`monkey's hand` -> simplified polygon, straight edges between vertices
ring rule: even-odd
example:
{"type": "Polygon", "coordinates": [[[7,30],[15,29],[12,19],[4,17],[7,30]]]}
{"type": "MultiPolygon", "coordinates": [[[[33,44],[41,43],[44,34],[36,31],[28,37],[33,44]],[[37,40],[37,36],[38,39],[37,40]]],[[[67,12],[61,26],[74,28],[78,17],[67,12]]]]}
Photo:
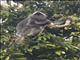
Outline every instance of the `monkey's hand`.
{"type": "Polygon", "coordinates": [[[65,24],[63,25],[67,26],[71,25],[71,20],[66,20],[65,24]]]}

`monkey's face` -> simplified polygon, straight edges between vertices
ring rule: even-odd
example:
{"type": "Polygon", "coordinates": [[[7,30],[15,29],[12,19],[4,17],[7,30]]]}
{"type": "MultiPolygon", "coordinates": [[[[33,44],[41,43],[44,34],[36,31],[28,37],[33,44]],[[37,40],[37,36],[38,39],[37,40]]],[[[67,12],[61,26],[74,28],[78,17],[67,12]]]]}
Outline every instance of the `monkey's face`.
{"type": "Polygon", "coordinates": [[[31,17],[34,19],[39,20],[46,20],[47,18],[46,14],[45,14],[41,12],[37,11],[38,12],[34,12],[31,17]]]}

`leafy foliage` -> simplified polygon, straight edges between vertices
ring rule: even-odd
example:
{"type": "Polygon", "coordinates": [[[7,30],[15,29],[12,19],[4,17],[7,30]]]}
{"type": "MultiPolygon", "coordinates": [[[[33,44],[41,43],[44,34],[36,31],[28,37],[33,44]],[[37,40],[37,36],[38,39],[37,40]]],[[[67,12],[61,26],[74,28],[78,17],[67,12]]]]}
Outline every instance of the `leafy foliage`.
{"type": "Polygon", "coordinates": [[[23,7],[19,9],[18,9],[14,6],[13,8],[12,6],[4,8],[5,7],[2,7],[0,15],[0,21],[2,20],[2,23],[0,22],[0,29],[1,27],[0,32],[1,39],[0,43],[1,45],[0,52],[1,56],[0,57],[1,60],[80,60],[80,2],[78,1],[49,1],[48,0],[44,1],[34,1],[30,0],[32,1],[17,1],[23,4],[23,7]],[[67,16],[71,16],[72,20],[72,24],[71,26],[59,29],[52,29],[46,28],[44,32],[34,37],[30,37],[29,39],[25,39],[25,40],[24,44],[19,45],[14,43],[12,43],[13,36],[14,36],[16,31],[15,28],[18,22],[19,22],[25,18],[30,14],[35,11],[36,11],[39,10],[47,14],[48,15],[48,19],[52,20],[54,22],[56,21],[58,23],[63,22],[67,16]]]}

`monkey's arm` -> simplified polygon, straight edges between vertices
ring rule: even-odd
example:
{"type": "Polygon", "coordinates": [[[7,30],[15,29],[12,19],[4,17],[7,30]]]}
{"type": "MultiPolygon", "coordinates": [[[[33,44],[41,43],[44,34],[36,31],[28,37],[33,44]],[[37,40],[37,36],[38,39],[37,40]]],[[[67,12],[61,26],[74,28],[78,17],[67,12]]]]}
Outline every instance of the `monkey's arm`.
{"type": "Polygon", "coordinates": [[[50,28],[61,28],[66,27],[70,25],[71,25],[71,19],[66,19],[65,23],[62,25],[57,25],[52,22],[47,26],[50,28]]]}

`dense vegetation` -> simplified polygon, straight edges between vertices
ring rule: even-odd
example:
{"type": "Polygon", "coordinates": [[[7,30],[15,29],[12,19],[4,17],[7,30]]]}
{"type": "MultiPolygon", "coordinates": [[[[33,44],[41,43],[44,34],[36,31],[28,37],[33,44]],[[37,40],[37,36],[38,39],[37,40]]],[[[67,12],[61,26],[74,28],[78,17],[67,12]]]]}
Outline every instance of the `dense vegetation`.
{"type": "Polygon", "coordinates": [[[4,5],[0,6],[1,7],[0,12],[1,10],[0,15],[0,37],[1,35],[0,40],[1,47],[0,50],[0,56],[1,54],[0,59],[3,60],[80,60],[80,1],[47,1],[49,0],[43,1],[35,1],[29,0],[31,1],[18,1],[18,5],[16,5],[16,1],[14,5],[10,4],[8,0],[8,3],[6,4],[2,4],[4,5]],[[71,16],[72,20],[72,22],[71,26],[62,28],[60,29],[52,29],[46,28],[42,34],[41,32],[41,34],[34,37],[30,37],[28,40],[26,39],[24,39],[28,41],[24,42],[25,43],[20,45],[13,43],[12,42],[13,37],[15,34],[16,30],[15,28],[18,22],[19,22],[25,18],[29,15],[36,11],[38,11],[38,10],[43,12],[48,15],[48,19],[49,19],[54,22],[55,22],[55,21],[59,23],[60,22],[64,20],[67,16],[71,16]],[[19,5],[20,7],[19,3],[20,3],[22,4],[20,8],[19,5]]]}

